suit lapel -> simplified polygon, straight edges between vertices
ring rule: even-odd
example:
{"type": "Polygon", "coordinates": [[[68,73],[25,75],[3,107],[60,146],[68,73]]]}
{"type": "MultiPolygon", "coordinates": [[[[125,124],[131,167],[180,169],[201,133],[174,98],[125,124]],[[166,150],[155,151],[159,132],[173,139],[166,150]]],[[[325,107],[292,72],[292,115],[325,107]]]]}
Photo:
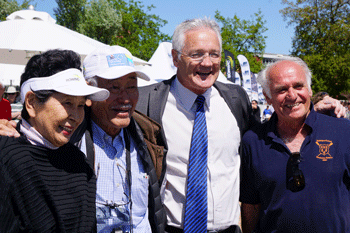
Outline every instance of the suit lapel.
{"type": "Polygon", "coordinates": [[[155,86],[153,90],[151,90],[148,104],[149,110],[149,117],[156,121],[157,122],[161,125],[162,125],[162,116],[164,112],[165,106],[167,101],[170,88],[172,82],[175,78],[175,76],[173,76],[170,80],[166,80],[160,83],[158,84],[160,85],[155,86]]]}

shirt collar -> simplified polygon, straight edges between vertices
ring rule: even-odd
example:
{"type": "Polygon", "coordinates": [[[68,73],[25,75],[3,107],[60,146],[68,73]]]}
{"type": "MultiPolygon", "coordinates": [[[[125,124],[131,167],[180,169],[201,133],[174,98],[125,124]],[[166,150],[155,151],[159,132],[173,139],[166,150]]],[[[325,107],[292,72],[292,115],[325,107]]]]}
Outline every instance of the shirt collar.
{"type": "MultiPolygon", "coordinates": [[[[194,93],[182,85],[179,81],[177,77],[176,76],[175,82],[173,82],[175,93],[174,93],[178,98],[176,99],[179,99],[181,105],[188,111],[192,108],[198,95],[194,93]]],[[[212,87],[211,87],[205,91],[206,92],[202,94],[205,98],[205,104],[209,110],[210,104],[210,98],[212,90],[212,87]]]]}
{"type": "Polygon", "coordinates": [[[100,127],[92,120],[91,119],[92,125],[92,130],[94,139],[94,143],[95,143],[103,148],[107,145],[113,146],[114,148],[118,148],[118,145],[122,144],[123,148],[124,146],[124,140],[123,127],[117,136],[114,139],[109,135],[100,127]]]}
{"type": "MultiPolygon", "coordinates": [[[[276,113],[277,112],[274,112],[271,117],[269,121],[265,124],[267,124],[267,131],[268,131],[267,135],[272,138],[277,138],[277,125],[278,117],[276,113]]],[[[310,112],[306,119],[305,120],[305,124],[309,126],[311,128],[311,132],[315,126],[316,122],[318,117],[316,111],[314,110],[314,106],[312,102],[311,101],[310,108],[310,112]]]]}

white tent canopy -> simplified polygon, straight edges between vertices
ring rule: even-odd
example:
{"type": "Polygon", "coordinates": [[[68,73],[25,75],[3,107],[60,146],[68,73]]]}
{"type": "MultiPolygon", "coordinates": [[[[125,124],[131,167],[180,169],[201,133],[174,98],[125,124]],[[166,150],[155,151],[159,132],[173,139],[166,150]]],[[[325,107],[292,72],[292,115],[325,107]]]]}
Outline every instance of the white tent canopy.
{"type": "MultiPolygon", "coordinates": [[[[105,46],[105,44],[66,28],[55,23],[56,22],[48,13],[32,10],[23,10],[17,11],[8,16],[5,21],[0,22],[0,30],[1,34],[0,39],[0,63],[4,64],[19,65],[25,65],[31,57],[35,54],[46,51],[50,49],[65,49],[72,50],[81,55],[82,60],[91,52],[97,48],[105,46]]],[[[13,75],[5,77],[8,72],[4,70],[4,67],[10,67],[2,65],[0,68],[0,78],[12,80],[16,83],[19,83],[19,76],[13,75]]],[[[134,61],[135,65],[144,65],[149,63],[134,56],[134,61]]]]}
{"type": "Polygon", "coordinates": [[[106,45],[98,41],[92,39],[86,36],[56,24],[54,19],[46,12],[40,12],[32,10],[20,10],[22,11],[17,11],[8,16],[6,21],[0,22],[0,29],[1,33],[0,42],[0,49],[11,51],[19,50],[20,51],[42,52],[51,49],[67,49],[72,50],[81,55],[87,55],[95,49],[106,45]]]}
{"type": "Polygon", "coordinates": [[[9,85],[18,86],[20,85],[20,77],[21,75],[24,71],[25,65],[9,64],[4,64],[0,63],[0,80],[4,85],[9,86],[9,85]]]}

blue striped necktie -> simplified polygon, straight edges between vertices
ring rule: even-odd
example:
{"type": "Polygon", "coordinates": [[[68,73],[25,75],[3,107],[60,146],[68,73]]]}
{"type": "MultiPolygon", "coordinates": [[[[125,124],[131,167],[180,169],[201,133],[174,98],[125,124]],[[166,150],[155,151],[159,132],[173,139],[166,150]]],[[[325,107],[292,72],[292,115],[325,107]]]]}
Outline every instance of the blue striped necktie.
{"type": "Polygon", "coordinates": [[[186,198],[186,202],[184,224],[184,233],[194,232],[198,233],[207,231],[207,165],[208,143],[207,130],[204,107],[205,98],[201,95],[196,98],[197,107],[192,136],[188,169],[187,189],[186,198]]]}

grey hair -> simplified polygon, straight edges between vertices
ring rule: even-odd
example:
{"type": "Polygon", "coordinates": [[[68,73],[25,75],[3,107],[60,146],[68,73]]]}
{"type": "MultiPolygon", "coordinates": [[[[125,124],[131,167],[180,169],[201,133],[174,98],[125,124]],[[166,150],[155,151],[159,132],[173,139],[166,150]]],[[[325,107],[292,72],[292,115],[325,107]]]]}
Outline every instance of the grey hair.
{"type": "Polygon", "coordinates": [[[311,91],[311,82],[312,74],[309,68],[305,62],[301,59],[297,57],[294,57],[290,58],[284,59],[271,63],[269,63],[263,70],[258,73],[257,78],[257,82],[262,86],[263,90],[270,99],[272,97],[270,87],[270,80],[269,73],[270,71],[273,67],[281,62],[286,61],[290,61],[295,63],[302,67],[304,71],[309,90],[311,91]]]}
{"type": "Polygon", "coordinates": [[[90,85],[96,87],[98,87],[98,76],[93,76],[88,78],[87,77],[86,82],[90,85]]]}
{"type": "MultiPolygon", "coordinates": [[[[172,39],[172,46],[174,50],[181,52],[184,46],[185,42],[185,34],[189,31],[204,28],[208,28],[214,31],[217,35],[219,41],[220,47],[220,53],[222,50],[222,39],[220,31],[220,27],[215,20],[210,19],[206,17],[202,18],[198,18],[187,20],[186,20],[177,26],[174,32],[172,39]]],[[[180,55],[178,52],[178,54],[180,60],[180,55]]]]}

